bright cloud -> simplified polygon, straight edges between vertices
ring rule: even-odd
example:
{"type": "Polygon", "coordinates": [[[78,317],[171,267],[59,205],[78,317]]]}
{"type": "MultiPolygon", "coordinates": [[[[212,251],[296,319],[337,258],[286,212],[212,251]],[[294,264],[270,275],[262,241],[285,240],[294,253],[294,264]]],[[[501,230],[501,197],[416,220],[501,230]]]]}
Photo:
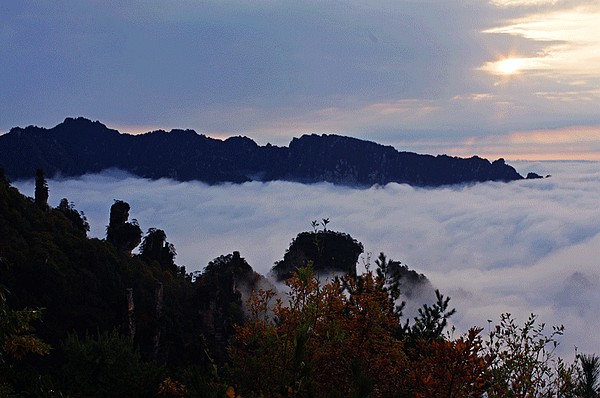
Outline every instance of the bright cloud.
{"type": "MultiPolygon", "coordinates": [[[[112,199],[123,199],[131,204],[131,217],[137,219],[144,230],[153,227],[163,228],[178,251],[176,261],[190,271],[202,269],[212,258],[238,250],[258,272],[267,273],[275,260],[281,259],[291,240],[301,231],[309,230],[311,220],[330,217],[331,228],[349,233],[364,244],[366,251],[376,256],[380,251],[427,275],[435,286],[452,297],[452,301],[459,311],[454,320],[460,331],[474,325],[486,326],[488,319],[495,319],[504,311],[523,319],[532,311],[548,324],[564,323],[568,330],[562,344],[565,354],[570,354],[575,343],[583,352],[596,352],[600,344],[600,336],[588,331],[600,328],[597,314],[600,307],[600,270],[597,265],[600,254],[600,164],[592,162],[515,162],[520,173],[531,171],[554,176],[543,180],[528,180],[510,183],[491,183],[436,189],[419,189],[396,184],[362,190],[323,184],[308,185],[280,182],[209,186],[197,182],[149,181],[118,173],[87,176],[70,180],[49,180],[50,203],[57,204],[63,196],[72,200],[78,209],[85,212],[92,226],[91,236],[103,237],[112,199]]],[[[25,194],[33,194],[33,181],[14,184],[25,194]]]]}
{"type": "MultiPolygon", "coordinates": [[[[533,55],[522,55],[518,57],[508,55],[504,58],[488,62],[481,68],[488,72],[503,75],[519,72],[527,72],[541,74],[556,79],[568,81],[586,79],[600,80],[600,35],[598,29],[598,21],[600,17],[600,5],[595,4],[580,5],[573,8],[556,10],[552,7],[547,11],[533,14],[510,21],[507,25],[485,30],[484,33],[505,34],[521,37],[536,42],[544,43],[543,48],[533,55]]],[[[536,1],[541,5],[552,5],[553,2],[536,1]]],[[[512,2],[499,2],[509,6],[512,2]]]]}
{"type": "Polygon", "coordinates": [[[518,74],[523,72],[544,69],[547,67],[542,60],[529,58],[517,58],[509,57],[497,61],[489,62],[480,69],[482,70],[504,76],[518,74]]]}
{"type": "MultiPolygon", "coordinates": [[[[420,153],[446,154],[454,156],[468,157],[478,155],[490,159],[504,158],[526,160],[585,160],[600,161],[600,125],[594,126],[574,126],[552,129],[539,129],[519,131],[515,131],[505,134],[467,137],[463,139],[428,138],[392,142],[395,147],[420,153]]],[[[471,101],[496,101],[492,96],[479,99],[467,99],[471,101]]],[[[456,99],[462,101],[466,99],[456,99]]]]}

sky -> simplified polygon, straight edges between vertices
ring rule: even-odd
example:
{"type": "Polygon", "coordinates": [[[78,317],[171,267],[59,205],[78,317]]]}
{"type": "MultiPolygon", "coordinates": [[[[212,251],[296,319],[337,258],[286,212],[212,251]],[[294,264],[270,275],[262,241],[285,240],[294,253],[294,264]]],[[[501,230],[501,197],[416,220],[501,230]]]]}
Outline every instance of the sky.
{"type": "Polygon", "coordinates": [[[213,137],[248,135],[260,144],[287,145],[292,137],[308,133],[336,133],[389,144],[399,149],[425,153],[515,159],[600,159],[600,3],[596,0],[450,0],[288,1],[256,0],[180,1],[4,0],[0,4],[0,132],[29,125],[52,127],[67,117],[84,116],[125,132],[139,133],[157,129],[190,128],[213,137]]]}
{"type": "MultiPolygon", "coordinates": [[[[238,250],[256,271],[267,275],[275,261],[282,259],[291,241],[299,232],[311,230],[311,221],[329,218],[328,228],[347,233],[364,244],[365,253],[359,261],[359,270],[371,256],[371,263],[382,252],[428,277],[434,287],[449,297],[457,313],[452,319],[458,334],[473,326],[488,328],[488,319],[497,324],[501,313],[511,313],[522,324],[531,312],[548,326],[564,324],[567,331],[561,340],[560,352],[565,358],[573,357],[576,345],[580,353],[600,353],[600,270],[598,263],[600,256],[600,162],[520,162],[514,164],[520,173],[533,170],[553,177],[537,180],[524,180],[507,183],[493,182],[433,189],[416,188],[394,183],[368,189],[357,189],[324,183],[309,185],[280,181],[208,186],[199,182],[181,182],[165,179],[150,181],[115,171],[71,179],[49,180],[50,205],[57,206],[63,196],[72,201],[77,209],[84,212],[91,226],[90,236],[104,238],[110,207],[116,198],[131,204],[130,217],[137,219],[144,233],[151,227],[162,228],[177,251],[176,261],[190,272],[202,270],[213,258],[238,250]]],[[[22,193],[33,197],[34,184],[33,180],[13,183],[22,193]]]]}

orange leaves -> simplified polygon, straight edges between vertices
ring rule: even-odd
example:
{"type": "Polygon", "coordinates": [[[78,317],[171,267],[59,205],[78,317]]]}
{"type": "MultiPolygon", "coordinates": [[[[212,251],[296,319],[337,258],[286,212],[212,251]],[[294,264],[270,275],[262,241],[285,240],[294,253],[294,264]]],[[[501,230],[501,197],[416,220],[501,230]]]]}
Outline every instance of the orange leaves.
{"type": "Polygon", "coordinates": [[[230,387],[227,388],[226,392],[227,398],[241,398],[241,396],[240,395],[236,395],[235,392],[234,388],[230,386],[230,387]]]}
{"type": "Polygon", "coordinates": [[[186,389],[184,385],[179,381],[173,380],[169,377],[168,377],[160,383],[158,395],[161,397],[176,398],[182,398],[186,396],[186,389]]]}
{"type": "Polygon", "coordinates": [[[254,295],[249,304],[253,319],[237,329],[236,342],[230,349],[236,385],[245,397],[303,397],[366,396],[372,397],[407,396],[418,398],[451,398],[524,396],[519,392],[568,391],[572,369],[564,365],[555,371],[549,368],[549,360],[554,357],[544,348],[555,343],[554,337],[563,331],[559,327],[549,336],[543,335],[543,325],[535,326],[535,317],[519,327],[507,316],[488,338],[483,341],[480,328],[473,328],[465,335],[452,339],[440,333],[446,318],[455,310],[447,311],[447,299],[438,293],[438,303],[423,319],[424,331],[431,325],[436,334],[414,333],[402,341],[400,321],[391,296],[382,278],[368,271],[361,276],[337,278],[322,285],[308,268],[301,271],[287,282],[290,289],[286,305],[279,300],[270,314],[268,304],[274,297],[272,293],[261,291],[254,295]]]}
{"type": "Polygon", "coordinates": [[[33,353],[39,355],[46,355],[49,351],[49,346],[33,335],[13,335],[5,338],[2,345],[3,350],[17,360],[21,360],[29,353],[33,353]]]}
{"type": "Polygon", "coordinates": [[[23,359],[28,353],[32,353],[40,355],[44,355],[48,354],[50,350],[50,346],[43,342],[32,333],[33,329],[31,322],[41,319],[41,311],[27,309],[15,311],[7,307],[5,294],[0,288],[0,364],[2,361],[2,355],[4,352],[19,360],[23,359]]]}
{"type": "Polygon", "coordinates": [[[260,291],[248,302],[253,319],[237,329],[236,342],[230,350],[240,385],[251,396],[305,396],[311,391],[318,391],[324,396],[331,394],[349,396],[361,391],[376,397],[390,395],[400,389],[406,372],[406,358],[402,350],[402,343],[392,336],[399,322],[393,310],[393,302],[382,288],[384,284],[371,273],[356,277],[344,277],[322,285],[309,268],[302,269],[287,282],[290,289],[286,305],[279,300],[274,307],[272,319],[264,315],[265,305],[272,297],[271,293],[260,291]]]}
{"type": "Polygon", "coordinates": [[[490,363],[490,358],[484,354],[480,333],[482,329],[473,327],[466,335],[452,341],[447,340],[426,342],[420,341],[415,349],[416,356],[411,373],[411,379],[416,397],[428,398],[443,397],[479,397],[483,394],[489,377],[487,373],[490,363]]]}

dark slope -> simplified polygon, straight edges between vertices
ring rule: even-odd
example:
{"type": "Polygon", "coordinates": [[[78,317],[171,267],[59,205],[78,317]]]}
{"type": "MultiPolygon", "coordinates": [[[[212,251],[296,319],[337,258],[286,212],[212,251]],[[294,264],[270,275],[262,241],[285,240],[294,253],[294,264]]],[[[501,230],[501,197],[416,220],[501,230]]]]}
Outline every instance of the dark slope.
{"type": "MultiPolygon", "coordinates": [[[[174,247],[165,241],[164,231],[151,228],[142,243],[139,255],[131,255],[131,248],[121,248],[116,239],[104,240],[87,238],[85,220],[66,199],[59,207],[40,206],[11,186],[0,168],[0,294],[5,295],[9,308],[20,310],[24,308],[43,308],[42,323],[36,324],[36,334],[53,347],[52,354],[43,366],[52,367],[55,361],[63,361],[60,357],[61,347],[70,332],[81,336],[114,330],[126,336],[132,336],[143,357],[176,366],[184,363],[211,366],[204,351],[209,348],[213,359],[224,361],[227,340],[233,333],[233,324],[242,322],[244,306],[238,286],[254,289],[258,283],[265,285],[265,278],[257,274],[237,252],[215,259],[205,271],[192,276],[173,262],[174,247]]],[[[127,223],[128,213],[122,222],[142,230],[135,224],[127,223]]]]}
{"type": "MultiPolygon", "coordinates": [[[[97,239],[88,239],[78,212],[70,207],[50,208],[42,209],[31,200],[22,195],[2,178],[0,173],[0,283],[8,292],[7,297],[9,305],[14,309],[43,307],[43,323],[36,328],[39,335],[57,349],[67,333],[76,332],[80,335],[115,329],[125,332],[127,328],[127,289],[132,289],[135,303],[136,341],[149,356],[153,349],[153,335],[156,329],[156,322],[163,321],[156,317],[155,291],[157,283],[162,283],[164,290],[164,314],[169,317],[169,321],[181,328],[193,323],[193,309],[180,310],[180,300],[190,288],[190,284],[183,274],[164,269],[150,260],[120,252],[110,243],[97,239]]],[[[162,332],[168,338],[179,339],[174,328],[165,328],[162,332]]]]}
{"type": "Polygon", "coordinates": [[[31,178],[36,168],[43,168],[47,175],[75,176],[111,168],[119,168],[140,176],[150,178],[166,177],[181,180],[197,180],[212,184],[226,182],[239,183],[252,180],[284,180],[312,183],[325,181],[337,184],[365,186],[395,182],[419,186],[432,186],[489,181],[510,181],[524,178],[502,159],[492,162],[475,156],[467,159],[443,155],[433,156],[398,151],[392,147],[353,138],[334,135],[306,135],[293,139],[288,147],[260,146],[247,137],[233,137],[223,141],[207,137],[190,130],[155,131],[140,135],[122,134],[101,124],[82,118],[67,118],[64,122],[50,129],[36,127],[14,128],[7,134],[0,136],[0,164],[10,179],[31,178]]]}

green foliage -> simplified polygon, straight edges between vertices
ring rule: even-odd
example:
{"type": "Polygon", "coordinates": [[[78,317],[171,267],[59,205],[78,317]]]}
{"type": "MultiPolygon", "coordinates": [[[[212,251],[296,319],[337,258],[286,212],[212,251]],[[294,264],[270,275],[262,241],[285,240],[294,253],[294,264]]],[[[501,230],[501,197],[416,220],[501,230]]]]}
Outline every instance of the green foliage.
{"type": "Polygon", "coordinates": [[[139,350],[133,349],[133,340],[129,337],[121,336],[115,331],[110,332],[101,332],[95,337],[87,335],[82,340],[74,334],[70,334],[64,344],[63,348],[65,359],[61,372],[66,391],[74,396],[97,397],[145,397],[155,395],[164,372],[157,364],[143,362],[139,350]]]}
{"type": "Polygon", "coordinates": [[[41,310],[32,310],[28,309],[18,310],[13,310],[8,307],[6,301],[6,293],[4,287],[0,285],[0,397],[7,397],[13,396],[14,391],[13,387],[19,384],[19,363],[31,354],[42,355],[47,355],[50,350],[50,346],[37,337],[34,333],[32,323],[41,320],[41,310]]]}
{"type": "Polygon", "coordinates": [[[565,328],[561,325],[553,327],[549,335],[545,333],[545,323],[537,323],[537,315],[531,314],[522,326],[518,325],[509,313],[501,314],[500,323],[491,330],[486,344],[488,353],[492,359],[489,371],[491,378],[488,393],[489,398],[502,397],[539,397],[566,396],[572,389],[573,368],[564,364],[554,353],[558,343],[557,338],[563,334],[565,328]]]}
{"type": "Polygon", "coordinates": [[[412,325],[407,321],[402,327],[400,332],[409,343],[418,340],[435,341],[443,338],[443,333],[448,323],[448,319],[457,312],[455,308],[449,309],[449,304],[450,298],[443,295],[436,288],[436,302],[432,305],[424,304],[418,311],[418,316],[414,317],[412,325]]]}
{"type": "Polygon", "coordinates": [[[79,230],[85,234],[90,231],[90,226],[84,213],[76,210],[74,204],[67,199],[63,198],[58,205],[57,210],[63,213],[67,219],[69,219],[75,226],[79,230]]]}
{"type": "Polygon", "coordinates": [[[34,333],[32,323],[41,319],[42,310],[34,310],[29,309],[17,310],[13,310],[7,307],[4,288],[0,285],[0,367],[5,364],[5,356],[8,355],[16,360],[20,360],[30,353],[41,355],[45,355],[49,353],[50,347],[39,339],[34,333]]]}
{"type": "Polygon", "coordinates": [[[190,365],[183,371],[182,380],[183,383],[186,387],[188,396],[193,397],[222,398],[226,396],[225,393],[227,387],[222,385],[215,380],[210,373],[207,373],[205,369],[196,365],[190,365]]]}
{"type": "Polygon", "coordinates": [[[143,240],[140,246],[140,255],[142,259],[148,262],[156,262],[161,269],[169,271],[175,276],[181,277],[185,276],[185,268],[177,266],[174,261],[176,254],[175,246],[166,240],[166,234],[163,230],[155,228],[150,228],[143,240]]]}
{"type": "Polygon", "coordinates": [[[595,398],[600,396],[600,358],[595,354],[590,355],[582,354],[578,356],[579,364],[577,386],[577,391],[580,397],[585,398],[595,398]]]}
{"type": "MultiPolygon", "coordinates": [[[[116,329],[129,332],[127,291],[132,291],[134,306],[132,315],[136,343],[143,358],[158,358],[173,365],[188,360],[202,349],[197,336],[204,332],[196,310],[197,306],[191,279],[183,277],[180,267],[177,277],[154,261],[146,261],[140,256],[123,255],[113,245],[99,239],[88,239],[82,229],[80,214],[64,199],[56,210],[43,211],[8,184],[0,184],[0,280],[12,292],[6,305],[16,309],[45,307],[43,323],[37,325],[39,337],[54,347],[53,354],[32,364],[35,374],[55,374],[56,362],[62,359],[62,341],[67,332],[75,332],[81,336],[93,331],[106,332],[116,329]],[[156,283],[162,283],[163,291],[161,303],[157,302],[156,283]]],[[[127,211],[120,216],[129,215],[127,211]]]]}

